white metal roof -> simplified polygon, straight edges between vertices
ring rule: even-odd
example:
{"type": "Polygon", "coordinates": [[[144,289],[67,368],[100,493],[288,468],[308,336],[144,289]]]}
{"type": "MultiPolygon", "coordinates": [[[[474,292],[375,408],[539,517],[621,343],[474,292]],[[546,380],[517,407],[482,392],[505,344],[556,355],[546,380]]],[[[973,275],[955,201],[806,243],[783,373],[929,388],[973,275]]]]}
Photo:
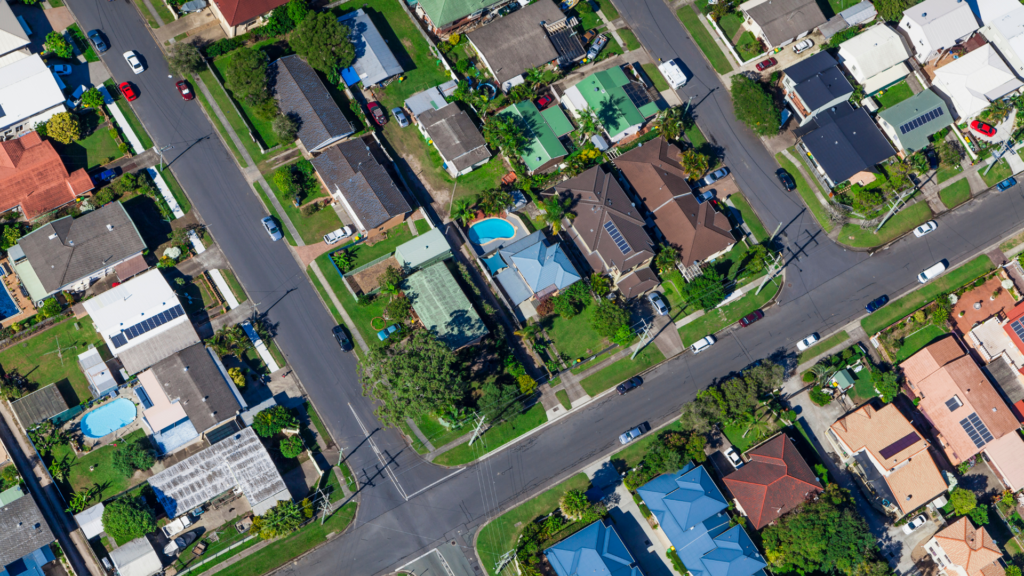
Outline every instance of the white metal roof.
{"type": "Polygon", "coordinates": [[[1003,16],[1021,8],[1021,3],[1017,0],[975,0],[974,2],[977,16],[983,26],[991,24],[1003,16]]]}
{"type": "Polygon", "coordinates": [[[1000,98],[1024,85],[1014,74],[989,43],[972,52],[938,69],[933,84],[952,99],[957,114],[960,119],[971,118],[989,105],[991,101],[1000,98]]]}
{"type": "Polygon", "coordinates": [[[87,540],[99,535],[103,532],[102,517],[104,506],[102,502],[93,506],[74,516],[76,521],[80,527],[87,540]]]}
{"type": "Polygon", "coordinates": [[[1024,29],[1024,7],[1017,3],[1017,8],[989,21],[981,30],[982,34],[992,43],[1006,60],[1010,67],[1016,71],[1019,77],[1024,76],[1024,29]]]}
{"type": "Polygon", "coordinates": [[[142,536],[119,547],[109,553],[111,559],[120,576],[152,576],[162,570],[162,564],[156,552],[146,537],[142,536]]]}
{"type": "Polygon", "coordinates": [[[884,24],[880,24],[870,28],[859,35],[840,44],[838,53],[840,62],[844,64],[858,82],[862,84],[868,79],[906,60],[909,56],[898,33],[884,24]]]}
{"type": "Polygon", "coordinates": [[[900,62],[894,66],[870,77],[863,83],[866,94],[872,94],[885,87],[896,82],[909,75],[911,71],[906,62],[900,62]]]}
{"type": "Polygon", "coordinates": [[[977,20],[968,3],[963,0],[927,0],[904,11],[904,18],[908,19],[921,28],[925,36],[933,49],[948,48],[955,44],[955,41],[969,34],[979,28],[977,20]]]}
{"type": "Polygon", "coordinates": [[[34,54],[3,67],[0,72],[0,130],[8,126],[14,125],[63,103],[64,97],[52,74],[38,54],[34,54]]]}
{"type": "Polygon", "coordinates": [[[27,35],[8,4],[7,0],[0,0],[0,56],[28,45],[30,41],[27,35]]]}

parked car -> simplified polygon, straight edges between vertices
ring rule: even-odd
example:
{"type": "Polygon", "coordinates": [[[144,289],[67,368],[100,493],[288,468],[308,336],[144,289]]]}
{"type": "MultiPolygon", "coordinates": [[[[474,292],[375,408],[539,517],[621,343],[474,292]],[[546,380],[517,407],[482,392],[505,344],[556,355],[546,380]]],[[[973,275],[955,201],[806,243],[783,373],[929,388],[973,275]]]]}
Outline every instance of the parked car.
{"type": "Polygon", "coordinates": [[[181,80],[176,83],[176,87],[184,100],[187,101],[193,100],[195,96],[188,84],[186,80],[181,80]]]}
{"type": "Polygon", "coordinates": [[[332,329],[332,333],[334,337],[343,351],[348,351],[353,348],[352,343],[343,327],[339,325],[332,329]]]}
{"type": "Polygon", "coordinates": [[[698,182],[698,188],[708,186],[714,183],[728,175],[730,171],[726,166],[710,173],[698,182]]]}
{"type": "Polygon", "coordinates": [[[659,64],[658,69],[672,88],[677,89],[685,85],[689,78],[675,60],[669,60],[659,64]]]}
{"type": "Polygon", "coordinates": [[[103,38],[99,30],[94,29],[94,30],[89,31],[87,35],[89,39],[98,52],[102,53],[108,50],[109,46],[103,38]]]}
{"type": "Polygon", "coordinates": [[[587,58],[590,60],[595,60],[606,45],[608,41],[607,36],[603,34],[599,34],[595,40],[587,53],[587,58]]]}
{"type": "Polygon", "coordinates": [[[911,534],[915,530],[921,526],[926,522],[926,517],[923,515],[919,515],[901,527],[905,534],[911,534]]]}
{"type": "Polygon", "coordinates": [[[734,447],[729,447],[724,453],[724,454],[736,469],[743,467],[744,463],[737,452],[734,447]]]}
{"type": "Polygon", "coordinates": [[[619,438],[620,443],[624,445],[630,442],[640,436],[644,433],[651,430],[651,426],[646,422],[645,422],[621,434],[619,438]]]}
{"type": "Polygon", "coordinates": [[[870,314],[878,310],[884,306],[890,301],[887,295],[883,295],[873,300],[866,305],[866,309],[870,314]]]}
{"type": "Polygon", "coordinates": [[[268,216],[262,219],[261,222],[263,226],[270,236],[273,242],[282,239],[283,235],[272,217],[268,216]]]}
{"type": "Polygon", "coordinates": [[[943,260],[922,271],[918,276],[918,281],[923,284],[936,277],[946,270],[947,264],[943,260]]]}
{"type": "Polygon", "coordinates": [[[620,395],[622,395],[638,387],[643,383],[643,378],[636,376],[618,385],[616,388],[620,395]]]}
{"type": "Polygon", "coordinates": [[[131,102],[138,98],[137,94],[132,87],[128,81],[121,83],[118,87],[120,91],[123,95],[127,101],[131,102]]]}
{"type": "Polygon", "coordinates": [[[931,148],[926,148],[924,151],[925,156],[928,160],[930,169],[936,169],[939,167],[940,161],[936,152],[931,148]]]}
{"type": "Polygon", "coordinates": [[[584,46],[590,43],[599,33],[596,28],[592,28],[592,29],[585,31],[582,37],[583,42],[584,46]]]}
{"type": "Polygon", "coordinates": [[[796,186],[795,179],[784,169],[781,168],[776,171],[776,175],[786,191],[791,191],[795,190],[796,186]]]}
{"type": "Polygon", "coordinates": [[[1012,177],[1010,177],[1005,180],[1001,182],[996,185],[997,190],[1004,191],[1016,185],[1017,181],[1012,177]]]}
{"type": "Polygon", "coordinates": [[[993,137],[996,133],[996,129],[990,125],[986,123],[982,122],[978,120],[971,121],[970,128],[974,131],[988,137],[993,137]]]}
{"type": "Polygon", "coordinates": [[[717,341],[715,337],[710,335],[699,340],[691,345],[691,350],[695,355],[707,349],[713,345],[717,341]]]}
{"type": "Polygon", "coordinates": [[[664,315],[668,314],[669,308],[660,294],[656,292],[652,292],[647,295],[647,298],[659,315],[664,315]]]}
{"type": "Polygon", "coordinates": [[[808,50],[814,46],[814,44],[812,40],[808,38],[796,44],[793,49],[796,54],[799,54],[808,50]]]}
{"type": "Polygon", "coordinates": [[[347,238],[352,235],[353,232],[350,226],[345,226],[331,232],[330,232],[323,237],[326,244],[331,245],[335,244],[341,240],[347,238]]]}
{"type": "Polygon", "coordinates": [[[392,115],[393,115],[401,128],[404,128],[410,125],[408,118],[401,107],[396,107],[391,110],[392,115]]]}
{"type": "Polygon", "coordinates": [[[758,63],[756,66],[757,71],[763,71],[774,66],[778,64],[778,60],[774,58],[770,58],[758,63]]]}
{"type": "Polygon", "coordinates": [[[57,64],[49,66],[49,67],[52,72],[60,76],[66,76],[71,74],[72,69],[70,65],[66,64],[57,64]]]}
{"type": "Polygon", "coordinates": [[[135,75],[142,73],[145,69],[139,58],[137,53],[133,50],[131,50],[124,53],[123,56],[135,75]]]}
{"type": "Polygon", "coordinates": [[[759,320],[763,318],[764,314],[762,310],[758,309],[740,319],[739,323],[741,327],[746,327],[759,320]]]}
{"type": "Polygon", "coordinates": [[[382,127],[387,123],[387,118],[380,104],[375,101],[371,101],[366,105],[374,122],[377,126],[382,127]]]}
{"type": "Polygon", "coordinates": [[[919,238],[937,229],[937,223],[934,221],[930,221],[921,225],[914,229],[914,235],[919,238]]]}
{"type": "Polygon", "coordinates": [[[549,94],[545,94],[536,101],[536,105],[539,110],[543,110],[550,106],[554,101],[553,97],[549,94]]]}
{"type": "Polygon", "coordinates": [[[120,168],[114,168],[105,170],[96,177],[96,181],[100,183],[108,182],[112,180],[118,176],[121,170],[120,168]]]}
{"type": "Polygon", "coordinates": [[[797,346],[798,350],[803,351],[807,349],[811,346],[818,342],[819,338],[818,333],[812,333],[812,334],[803,339],[798,342],[797,346]]]}
{"type": "Polygon", "coordinates": [[[394,324],[384,329],[383,329],[377,333],[377,336],[380,341],[386,340],[389,336],[397,331],[399,327],[398,324],[394,324]]]}

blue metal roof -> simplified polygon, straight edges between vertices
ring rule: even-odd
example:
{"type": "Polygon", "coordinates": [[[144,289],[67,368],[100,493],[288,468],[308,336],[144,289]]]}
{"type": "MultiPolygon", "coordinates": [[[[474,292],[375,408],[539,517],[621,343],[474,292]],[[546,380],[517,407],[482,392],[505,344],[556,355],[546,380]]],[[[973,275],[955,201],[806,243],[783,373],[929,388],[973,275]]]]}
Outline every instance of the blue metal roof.
{"type": "Polygon", "coordinates": [[[559,244],[549,245],[547,241],[542,241],[530,246],[524,250],[513,255],[512,260],[533,292],[537,293],[548,287],[554,285],[559,291],[582,279],[559,244]]]}
{"type": "Polygon", "coordinates": [[[598,521],[544,551],[551,566],[559,576],[574,576],[578,575],[595,576],[644,576],[612,525],[605,525],[603,521],[598,521]]]}

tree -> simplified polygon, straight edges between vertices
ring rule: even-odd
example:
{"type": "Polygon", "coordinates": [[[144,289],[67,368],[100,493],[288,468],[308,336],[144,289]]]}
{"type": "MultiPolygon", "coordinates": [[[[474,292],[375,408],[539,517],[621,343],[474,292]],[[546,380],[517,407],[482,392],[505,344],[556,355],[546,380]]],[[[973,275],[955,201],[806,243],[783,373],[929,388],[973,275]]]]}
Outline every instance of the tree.
{"type": "Polygon", "coordinates": [[[53,115],[48,121],[46,130],[48,137],[62,144],[69,144],[81,138],[80,125],[76,116],[70,112],[64,112],[53,115]]]}
{"type": "Polygon", "coordinates": [[[690,436],[686,443],[684,450],[686,458],[687,458],[699,464],[704,462],[708,458],[704,450],[707,443],[705,435],[693,433],[690,436]]]}
{"type": "MultiPolygon", "coordinates": [[[[45,456],[53,449],[68,442],[68,437],[62,430],[58,428],[51,422],[47,420],[28,430],[27,434],[41,456],[45,456]]],[[[14,376],[24,380],[16,371],[12,371],[14,376]]],[[[12,373],[7,373],[7,378],[11,379],[12,373]]]]}
{"type": "Polygon", "coordinates": [[[133,476],[136,470],[147,470],[153,466],[155,459],[151,452],[141,444],[142,440],[128,443],[120,443],[116,451],[113,456],[113,468],[124,476],[129,478],[133,476]]]}
{"type": "Polygon", "coordinates": [[[378,278],[378,283],[381,293],[394,297],[400,292],[402,283],[404,279],[404,275],[401,269],[392,265],[387,268],[378,278]]]}
{"type": "Polygon", "coordinates": [[[277,434],[286,428],[291,429],[297,429],[300,424],[290,409],[280,405],[276,405],[263,410],[256,415],[253,422],[252,428],[260,437],[269,438],[277,434]]]}
{"type": "Polygon", "coordinates": [[[403,296],[399,296],[391,299],[385,307],[384,310],[385,317],[392,322],[404,322],[410,318],[412,310],[411,300],[403,296]]]}
{"type": "Polygon", "coordinates": [[[48,469],[54,480],[58,482],[62,482],[66,480],[70,471],[71,465],[71,461],[69,457],[66,456],[60,459],[55,459],[50,465],[48,469]]]}
{"type": "Polygon", "coordinates": [[[295,458],[299,456],[304,449],[303,443],[300,436],[296,435],[281,440],[280,445],[279,445],[282,456],[286,458],[295,458]]]}
{"type": "Polygon", "coordinates": [[[477,401],[478,408],[492,424],[501,421],[506,413],[521,393],[516,386],[498,384],[491,379],[483,385],[482,390],[483,394],[477,401]]]}
{"type": "Polygon", "coordinates": [[[225,85],[234,93],[235,97],[252,105],[260,103],[270,98],[267,82],[267,57],[263,51],[247,47],[240,47],[232,53],[230,63],[225,72],[225,85]]]}
{"type": "Polygon", "coordinates": [[[1020,567],[1013,565],[1008,565],[1005,570],[1005,576],[1022,576],[1022,572],[1020,567]]]}
{"type": "Polygon", "coordinates": [[[614,302],[607,300],[602,300],[598,304],[591,321],[591,326],[595,332],[599,335],[610,339],[615,337],[620,328],[624,326],[628,329],[629,325],[629,312],[614,302]]]}
{"type": "Polygon", "coordinates": [[[46,36],[44,41],[46,49],[53,53],[60,58],[68,59],[73,58],[74,54],[73,46],[67,41],[62,33],[55,31],[50,31],[46,36]]]}
{"type": "Polygon", "coordinates": [[[736,418],[744,414],[753,414],[760,403],[759,399],[761,392],[755,380],[741,377],[731,378],[720,385],[720,390],[726,401],[728,409],[727,418],[736,418]]]}
{"type": "Polygon", "coordinates": [[[309,6],[308,0],[290,0],[287,5],[287,15],[296,26],[303,21],[312,11],[309,6]]]}
{"type": "Polygon", "coordinates": [[[690,149],[685,152],[681,153],[679,157],[681,165],[691,179],[695,179],[701,177],[707,172],[709,165],[709,159],[707,155],[699,153],[694,149],[690,149]]]}
{"type": "Polygon", "coordinates": [[[288,40],[291,47],[297,54],[304,58],[311,67],[328,75],[337,74],[337,70],[349,67],[355,59],[355,50],[349,38],[350,34],[349,28],[339,23],[334,15],[324,11],[307,17],[293,30],[288,40]]]}
{"type": "Polygon", "coordinates": [[[507,191],[500,189],[488,189],[481,193],[479,202],[479,206],[486,215],[497,215],[513,204],[513,200],[511,196],[507,191]]]}
{"type": "Polygon", "coordinates": [[[706,268],[702,275],[687,283],[683,289],[683,294],[688,302],[699,305],[703,310],[708,311],[712,310],[725,299],[724,279],[714,268],[706,268]]]}
{"type": "Polygon", "coordinates": [[[301,509],[292,501],[280,501],[279,503],[262,515],[254,519],[251,529],[259,535],[261,539],[267,540],[287,535],[297,530],[303,521],[303,515],[301,509]]]}
{"type": "Polygon", "coordinates": [[[679,259],[679,251],[674,247],[666,244],[656,256],[654,262],[660,274],[664,274],[674,269],[679,259]]]}
{"type": "Polygon", "coordinates": [[[879,376],[875,380],[875,387],[878,391],[882,400],[887,403],[892,402],[900,392],[899,376],[894,372],[880,372],[876,371],[875,375],[879,376]]]}
{"type": "Polygon", "coordinates": [[[190,42],[177,42],[171,46],[167,57],[170,70],[175,74],[184,77],[198,73],[205,68],[206,62],[198,47],[194,44],[190,42]]]}
{"type": "Polygon", "coordinates": [[[89,507],[91,501],[99,494],[99,486],[95,485],[73,493],[69,503],[68,511],[74,514],[80,513],[88,507],[89,507]]]}
{"type": "Polygon", "coordinates": [[[244,388],[246,384],[246,378],[244,373],[241,368],[235,367],[228,369],[228,374],[232,381],[236,386],[240,388],[244,388]]]}
{"type": "Polygon", "coordinates": [[[879,15],[887,21],[892,22],[898,22],[902,17],[905,10],[914,4],[907,0],[875,0],[874,4],[879,15]]]}
{"type": "Polygon", "coordinates": [[[778,133],[780,129],[780,112],[771,95],[767,92],[762,84],[742,74],[733,75],[732,84],[732,95],[735,115],[758,135],[763,136],[772,136],[778,133]]]}
{"type": "Polygon", "coordinates": [[[451,217],[464,227],[477,215],[473,209],[474,198],[465,198],[460,198],[453,203],[450,213],[451,217]]]}
{"type": "Polygon", "coordinates": [[[570,489],[563,494],[559,501],[559,506],[564,516],[575,521],[580,520],[583,516],[590,508],[590,504],[584,492],[578,489],[570,489]]]}
{"type": "Polygon", "coordinates": [[[579,127],[578,131],[580,135],[580,144],[591,136],[598,133],[600,129],[596,113],[589,106],[580,111],[577,119],[577,123],[579,127]]]}
{"type": "Polygon", "coordinates": [[[677,140],[684,129],[684,124],[681,118],[681,108],[670,108],[660,114],[656,122],[656,128],[659,135],[667,140],[677,140]]]}
{"type": "Polygon", "coordinates": [[[973,509],[967,514],[975,525],[981,526],[989,523],[988,505],[981,504],[973,509]]]}
{"type": "Polygon", "coordinates": [[[81,97],[81,102],[84,107],[92,109],[100,109],[104,104],[104,99],[102,94],[94,86],[84,92],[81,97]]]}
{"type": "Polygon", "coordinates": [[[940,163],[950,167],[959,166],[963,158],[963,150],[958,143],[953,142],[946,140],[942,140],[933,146],[940,159],[940,163]]]}
{"type": "Polygon", "coordinates": [[[205,342],[220,356],[233,355],[240,355],[251,347],[252,343],[240,326],[236,325],[223,326],[209,339],[205,342]]]}
{"type": "Polygon", "coordinates": [[[544,222],[550,225],[553,233],[557,234],[561,231],[563,218],[567,217],[572,204],[572,198],[563,198],[556,194],[540,202],[540,206],[543,211],[542,218],[544,222]]]}
{"type": "Polygon", "coordinates": [[[529,141],[524,129],[518,118],[510,113],[502,113],[494,116],[485,122],[482,133],[488,144],[494,148],[499,149],[508,155],[520,157],[529,141]]]}
{"type": "Polygon", "coordinates": [[[590,277],[590,286],[595,295],[600,298],[605,296],[611,292],[611,282],[609,278],[601,274],[593,273],[590,277]]]}
{"type": "Polygon", "coordinates": [[[955,514],[959,516],[965,515],[969,513],[977,507],[977,499],[975,495],[972,491],[957,487],[950,493],[949,502],[952,507],[955,514]]]}
{"type": "Polygon", "coordinates": [[[700,434],[708,433],[716,424],[724,419],[725,409],[724,401],[720,401],[721,395],[715,388],[698,391],[696,398],[683,406],[680,422],[684,430],[688,430],[700,434]]]}
{"type": "Polygon", "coordinates": [[[157,529],[153,513],[139,497],[124,496],[114,501],[105,505],[101,520],[105,532],[112,537],[118,545],[122,545],[130,541],[143,536],[157,529]]]}
{"type": "Polygon", "coordinates": [[[296,139],[298,128],[298,124],[293,116],[289,114],[280,114],[272,121],[272,129],[277,136],[284,142],[292,142],[296,139]]]}
{"type": "Polygon", "coordinates": [[[61,305],[54,296],[46,299],[41,307],[39,308],[37,313],[42,319],[49,318],[59,315],[61,311],[61,305]]]}

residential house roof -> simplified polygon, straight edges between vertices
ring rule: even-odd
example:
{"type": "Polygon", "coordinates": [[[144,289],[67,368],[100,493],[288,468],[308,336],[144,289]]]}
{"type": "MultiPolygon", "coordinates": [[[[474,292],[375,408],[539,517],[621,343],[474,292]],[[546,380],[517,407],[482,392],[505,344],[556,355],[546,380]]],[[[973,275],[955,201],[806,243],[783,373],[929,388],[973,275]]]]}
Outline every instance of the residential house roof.
{"type": "Polygon", "coordinates": [[[270,12],[274,9],[287,3],[287,0],[214,0],[218,8],[230,26],[237,26],[252,20],[261,15],[270,12]]]}
{"type": "Polygon", "coordinates": [[[976,4],[980,14],[979,19],[985,24],[980,31],[984,38],[991,42],[1010,67],[1020,76],[1024,73],[1024,23],[1024,9],[1019,2],[1011,0],[996,0],[996,2],[987,2],[980,0],[976,4]],[[986,18],[986,10],[992,15],[986,18]]]}
{"type": "Polygon", "coordinates": [[[112,202],[100,208],[77,217],[67,216],[48,223],[19,239],[18,243],[46,292],[53,293],[96,272],[142,252],[145,245],[137,229],[120,202],[112,202]]]}
{"type": "Polygon", "coordinates": [[[648,99],[639,86],[631,82],[621,67],[616,66],[587,76],[574,86],[579,92],[589,108],[593,110],[598,120],[612,138],[633,126],[643,124],[645,119],[656,114],[659,110],[657,103],[648,99]],[[631,96],[636,97],[636,104],[631,96]]]}
{"type": "Polygon", "coordinates": [[[891,107],[878,112],[878,116],[892,127],[892,131],[898,138],[898,144],[903,150],[912,151],[922,150],[930,144],[929,137],[950,124],[954,121],[943,100],[930,89],[926,89],[912,97],[891,107]]]}
{"type": "Polygon", "coordinates": [[[46,112],[51,114],[36,118],[37,121],[46,120],[53,113],[66,111],[63,104],[65,98],[54,77],[41,58],[39,54],[31,54],[3,66],[3,72],[0,76],[0,107],[3,111],[0,121],[0,131],[46,112]]]}
{"type": "Polygon", "coordinates": [[[633,557],[622,541],[614,527],[603,520],[593,523],[544,551],[549,563],[558,576],[573,576],[585,574],[589,576],[643,576],[633,557]]]}
{"type": "Polygon", "coordinates": [[[492,5],[496,4],[499,0],[420,0],[418,4],[436,28],[442,29],[492,5]]]}
{"type": "Polygon", "coordinates": [[[28,428],[35,424],[66,411],[69,407],[55,384],[50,384],[28,394],[12,402],[11,405],[23,427],[28,428]]]}
{"type": "Polygon", "coordinates": [[[149,267],[144,256],[141,253],[120,263],[115,266],[115,273],[119,281],[123,282],[140,273],[146,271],[149,267]]]}
{"type": "Polygon", "coordinates": [[[850,27],[870,20],[876,17],[877,11],[872,2],[865,0],[853,6],[844,10],[838,14],[850,27]]]}
{"type": "Polygon", "coordinates": [[[0,213],[20,206],[26,217],[32,219],[72,201],[78,196],[93,189],[93,182],[83,167],[70,173],[50,141],[43,141],[36,132],[30,132],[19,138],[0,142],[0,213]]]}
{"type": "Polygon", "coordinates": [[[1014,492],[1024,488],[1024,458],[1020,458],[1024,451],[1024,441],[1019,434],[1013,433],[996,439],[985,446],[985,453],[990,463],[997,472],[1005,484],[1014,492]]]}
{"type": "Polygon", "coordinates": [[[411,274],[405,279],[403,289],[422,325],[453,350],[457,350],[478,340],[487,334],[488,330],[452,274],[444,262],[439,262],[411,274]]]}
{"type": "Polygon", "coordinates": [[[46,521],[32,496],[24,491],[19,485],[8,491],[13,500],[7,500],[0,511],[0,567],[5,567],[13,563],[55,540],[46,521]]]}
{"type": "Polygon", "coordinates": [[[353,133],[354,129],[324,85],[313,68],[297,55],[289,55],[270,63],[269,74],[274,77],[273,86],[274,95],[278,100],[283,115],[294,114],[299,117],[298,138],[308,150],[315,150],[332,141],[353,133]]]}
{"type": "Polygon", "coordinates": [[[552,0],[538,0],[508,15],[495,19],[488,24],[466,35],[495,75],[497,82],[502,85],[532,68],[546,64],[559,58],[559,54],[550,40],[543,23],[553,23],[567,17],[552,0]]]}
{"type": "Polygon", "coordinates": [[[655,272],[649,267],[635,269],[621,277],[616,285],[616,287],[625,299],[629,299],[653,290],[658,287],[661,283],[655,272]]]}
{"type": "Polygon", "coordinates": [[[117,387],[117,383],[111,371],[102,358],[98,350],[94,347],[90,345],[91,347],[77,357],[80,366],[85,376],[94,397],[98,397],[110,390],[117,387]]]}
{"type": "Polygon", "coordinates": [[[540,230],[499,250],[500,256],[509,268],[496,276],[516,305],[535,295],[547,295],[563,289],[582,279],[559,243],[550,243],[546,238],[543,231],[540,230]]]}
{"type": "Polygon", "coordinates": [[[459,172],[491,157],[491,154],[480,131],[469,116],[454,103],[437,110],[427,109],[419,113],[418,120],[445,160],[453,165],[459,172]]]}
{"type": "Polygon", "coordinates": [[[376,84],[393,76],[401,74],[404,70],[369,16],[362,8],[348,14],[338,17],[338,21],[350,28],[351,32],[350,38],[355,50],[355,59],[351,67],[363,85],[368,87],[376,84]]]}
{"type": "Polygon", "coordinates": [[[110,551],[109,555],[118,573],[122,576],[152,576],[162,571],[162,563],[152,545],[146,537],[142,536],[110,551]]]}
{"type": "Polygon", "coordinates": [[[579,175],[555,185],[553,192],[559,195],[567,195],[573,199],[572,211],[577,217],[569,223],[574,233],[573,239],[584,255],[596,253],[603,264],[599,272],[612,268],[624,273],[654,256],[653,241],[644,229],[645,224],[640,209],[636,207],[613,175],[609,173],[601,166],[596,166],[579,175]]]}
{"type": "Polygon", "coordinates": [[[883,22],[866,30],[860,34],[840,44],[838,53],[839,59],[850,72],[858,82],[864,83],[870,78],[902,63],[910,57],[899,34],[883,22]]]}
{"type": "Polygon", "coordinates": [[[411,96],[405,100],[405,107],[409,110],[413,117],[418,119],[423,112],[429,110],[439,110],[449,105],[444,96],[442,89],[442,86],[432,87],[417,93],[411,96]]]}
{"type": "Polygon", "coordinates": [[[859,172],[871,169],[877,164],[896,154],[865,108],[853,109],[848,102],[844,102],[833,108],[819,113],[808,127],[811,131],[802,137],[802,141],[831,180],[836,183],[845,181],[859,172]]]}
{"type": "MultiPolygon", "coordinates": [[[[558,138],[568,132],[558,133],[547,123],[547,115],[543,115],[532,101],[526,100],[507,107],[498,114],[515,118],[523,129],[525,135],[528,139],[520,155],[521,159],[531,171],[539,169],[551,162],[567,155],[567,151],[558,138]]],[[[545,111],[552,110],[565,117],[558,106],[553,106],[545,111]]],[[[539,0],[544,3],[549,0],[539,0]]]]}
{"type": "Polygon", "coordinates": [[[1012,433],[1021,425],[970,355],[965,354],[955,337],[949,336],[929,345],[900,364],[908,383],[921,399],[918,408],[938,431],[945,450],[954,466],[980,452],[988,442],[1012,433]]]}
{"type": "Polygon", "coordinates": [[[807,501],[808,497],[821,491],[820,483],[789,437],[784,434],[778,434],[774,438],[747,452],[750,461],[725,477],[724,482],[750,520],[755,529],[760,529],[807,501]]]}
{"type": "Polygon", "coordinates": [[[87,540],[89,540],[103,533],[102,516],[104,509],[104,504],[100,502],[73,516],[87,540]]]}
{"type": "Polygon", "coordinates": [[[417,269],[424,265],[452,256],[451,246],[444,234],[439,228],[432,228],[428,232],[418,235],[411,240],[396,247],[394,256],[398,264],[409,270],[417,269]]]}
{"type": "Polygon", "coordinates": [[[900,26],[905,26],[908,19],[912,25],[920,27],[932,50],[952,47],[957,41],[980,27],[968,2],[960,0],[927,0],[904,10],[900,26]]]}
{"type": "Polygon", "coordinates": [[[993,23],[1000,18],[1021,8],[1021,3],[1014,0],[974,0],[970,4],[982,26],[989,25],[993,23]]]}
{"type": "Polygon", "coordinates": [[[29,45],[30,40],[11,9],[7,0],[0,0],[0,56],[29,45]]]}
{"type": "Polygon", "coordinates": [[[964,568],[968,576],[978,576],[987,567],[993,564],[997,564],[1002,555],[998,545],[988,533],[984,527],[975,528],[966,516],[955,521],[935,535],[935,539],[952,563],[964,568]]]}
{"type": "Polygon", "coordinates": [[[223,421],[234,417],[243,407],[232,388],[232,384],[219,360],[215,360],[213,353],[201,343],[196,343],[156,363],[150,369],[170,400],[179,403],[196,429],[202,432],[223,421]]]}
{"type": "Polygon", "coordinates": [[[822,51],[785,69],[784,73],[796,84],[794,90],[808,109],[814,111],[832,102],[837,98],[848,97],[853,94],[853,88],[843,73],[839,70],[837,61],[826,51],[822,51]]]}
{"type": "Polygon", "coordinates": [[[325,149],[310,161],[330,192],[339,194],[361,231],[371,230],[384,224],[392,218],[411,212],[412,208],[384,166],[378,162],[367,145],[361,140],[353,139],[325,149]]]}
{"type": "Polygon", "coordinates": [[[667,242],[680,250],[681,261],[688,266],[697,261],[702,261],[732,246],[735,242],[727,216],[714,210],[710,202],[700,203],[693,197],[686,173],[678,159],[681,151],[678,147],[659,137],[616,158],[614,162],[625,176],[652,214],[655,223],[667,242]]]}
{"type": "Polygon", "coordinates": [[[740,9],[753,19],[761,28],[768,41],[775,46],[792,39],[823,24],[827,21],[822,11],[814,0],[752,0],[740,5],[740,9]]]}
{"type": "Polygon", "coordinates": [[[1017,78],[991,44],[986,44],[936,70],[933,85],[952,100],[955,111],[961,119],[971,118],[988,106],[992,101],[1024,86],[1024,82],[1017,78]]]}

